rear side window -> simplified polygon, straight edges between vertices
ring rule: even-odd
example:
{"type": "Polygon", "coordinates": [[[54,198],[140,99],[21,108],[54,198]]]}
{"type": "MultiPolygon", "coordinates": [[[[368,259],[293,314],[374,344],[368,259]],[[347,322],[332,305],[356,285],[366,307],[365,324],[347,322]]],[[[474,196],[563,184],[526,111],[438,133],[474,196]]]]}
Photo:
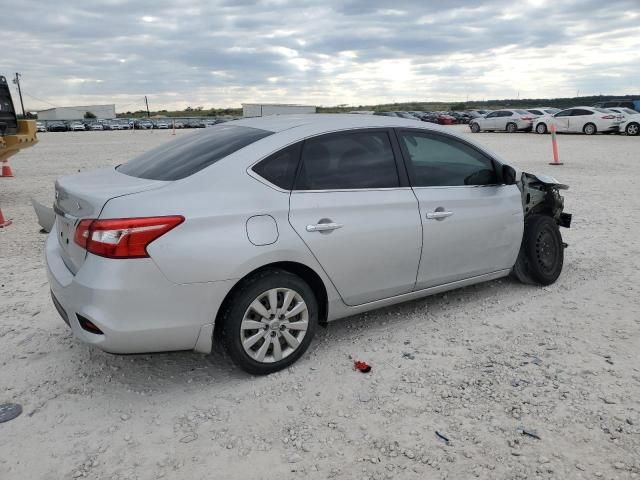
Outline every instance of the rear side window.
{"type": "Polygon", "coordinates": [[[296,144],[275,153],[266,158],[253,167],[254,172],[269,182],[283,189],[288,190],[292,190],[300,155],[301,144],[296,144]]]}
{"type": "Polygon", "coordinates": [[[145,153],[138,157],[118,167],[119,172],[135,177],[156,180],[171,181],[185,178],[209,166],[240,149],[273,133],[265,130],[233,125],[222,125],[213,127],[201,132],[190,134],[145,153]]]}
{"type": "Polygon", "coordinates": [[[463,142],[447,136],[418,132],[400,132],[401,142],[410,160],[409,168],[413,185],[422,187],[445,186],[490,185],[497,184],[498,180],[492,160],[479,151],[463,142]]]}
{"type": "Polygon", "coordinates": [[[302,165],[296,183],[296,190],[323,190],[346,189],[388,188],[400,186],[395,159],[387,131],[364,131],[325,135],[304,141],[302,153],[302,165]]]}
{"type": "MultiPolygon", "coordinates": [[[[592,115],[595,113],[594,112],[584,109],[573,109],[572,116],[581,116],[592,115]]],[[[598,109],[604,113],[612,113],[608,111],[603,109],[602,110],[598,109]]]]}
{"type": "Polygon", "coordinates": [[[513,113],[510,111],[501,111],[498,116],[501,117],[508,117],[513,116],[513,113]]]}

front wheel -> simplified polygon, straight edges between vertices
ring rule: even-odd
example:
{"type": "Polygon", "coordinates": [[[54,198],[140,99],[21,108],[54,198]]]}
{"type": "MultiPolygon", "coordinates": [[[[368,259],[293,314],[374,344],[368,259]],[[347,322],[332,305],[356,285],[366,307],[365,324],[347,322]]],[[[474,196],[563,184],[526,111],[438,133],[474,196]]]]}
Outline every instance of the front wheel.
{"type": "Polygon", "coordinates": [[[471,122],[470,128],[472,133],[479,133],[480,131],[480,127],[478,123],[474,122],[472,124],[471,122]]]}
{"type": "Polygon", "coordinates": [[[228,302],[222,316],[222,339],[226,349],[235,363],[248,373],[260,375],[272,373],[285,368],[292,364],[306,351],[314,335],[318,319],[318,307],[316,297],[307,283],[298,276],[283,270],[268,270],[259,273],[246,280],[228,302]]]}
{"type": "Polygon", "coordinates": [[[539,123],[536,127],[535,129],[537,134],[545,134],[547,131],[547,127],[545,123],[539,123]]]}
{"type": "Polygon", "coordinates": [[[597,130],[596,126],[592,123],[589,123],[584,126],[583,131],[586,135],[594,135],[597,131],[597,130]]]}
{"type": "Polygon", "coordinates": [[[627,125],[625,129],[625,133],[630,136],[636,136],[640,134],[640,124],[633,122],[627,125]]]}
{"type": "Polygon", "coordinates": [[[514,268],[514,274],[524,283],[531,283],[528,279],[535,283],[543,285],[549,285],[555,282],[562,271],[564,256],[564,246],[558,225],[553,218],[545,215],[533,215],[526,220],[524,231],[523,241],[518,259],[514,268]]]}

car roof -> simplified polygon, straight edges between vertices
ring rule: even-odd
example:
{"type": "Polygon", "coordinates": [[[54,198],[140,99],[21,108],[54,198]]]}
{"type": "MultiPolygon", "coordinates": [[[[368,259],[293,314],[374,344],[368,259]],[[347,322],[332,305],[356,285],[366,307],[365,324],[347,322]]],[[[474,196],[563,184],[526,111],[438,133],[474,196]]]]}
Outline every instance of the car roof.
{"type": "Polygon", "coordinates": [[[291,115],[277,115],[249,118],[233,121],[234,125],[260,129],[274,132],[278,132],[304,126],[312,129],[318,133],[354,128],[376,128],[403,127],[424,128],[443,131],[445,128],[420,122],[416,120],[396,117],[363,114],[359,115],[345,114],[293,114],[291,115]]]}

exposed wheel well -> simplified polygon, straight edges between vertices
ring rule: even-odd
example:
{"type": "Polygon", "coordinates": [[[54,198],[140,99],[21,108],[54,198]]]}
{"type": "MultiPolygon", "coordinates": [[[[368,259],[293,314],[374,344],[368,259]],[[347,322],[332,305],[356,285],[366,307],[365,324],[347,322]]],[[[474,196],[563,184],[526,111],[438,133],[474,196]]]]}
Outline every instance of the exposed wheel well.
{"type": "Polygon", "coordinates": [[[322,326],[327,323],[328,309],[328,297],[325,285],[317,273],[306,265],[295,262],[277,262],[265,265],[249,273],[239,280],[227,294],[220,307],[217,314],[214,326],[214,339],[218,339],[221,331],[222,322],[218,321],[221,317],[226,308],[227,303],[242,286],[245,280],[259,272],[266,270],[275,269],[285,270],[298,276],[307,282],[315,294],[318,303],[319,311],[319,322],[322,326]]]}

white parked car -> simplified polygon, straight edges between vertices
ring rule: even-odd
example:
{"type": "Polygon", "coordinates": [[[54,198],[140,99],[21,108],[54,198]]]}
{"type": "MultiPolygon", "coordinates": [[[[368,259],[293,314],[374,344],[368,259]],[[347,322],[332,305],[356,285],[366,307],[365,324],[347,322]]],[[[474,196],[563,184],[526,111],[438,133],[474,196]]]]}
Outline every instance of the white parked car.
{"type": "Polygon", "coordinates": [[[525,110],[519,109],[510,110],[504,109],[492,112],[483,117],[474,118],[469,123],[469,127],[473,133],[477,133],[481,131],[506,131],[510,133],[514,133],[518,131],[530,131],[532,128],[532,123],[536,116],[525,110]]]}
{"type": "Polygon", "coordinates": [[[625,110],[627,114],[622,122],[619,126],[619,133],[625,133],[631,136],[636,136],[640,134],[640,113],[635,111],[635,110],[623,108],[622,110],[625,110]]]}
{"type": "Polygon", "coordinates": [[[612,133],[618,131],[618,127],[621,122],[615,113],[603,108],[594,107],[580,106],[563,110],[553,115],[537,118],[534,123],[534,129],[536,133],[543,134],[549,132],[553,123],[557,132],[568,133],[584,133],[588,135],[592,135],[598,133],[612,133]]]}
{"type": "Polygon", "coordinates": [[[156,122],[157,129],[167,129],[169,128],[169,124],[165,121],[160,121],[156,122]]]}
{"type": "Polygon", "coordinates": [[[90,126],[90,130],[93,131],[100,131],[104,130],[103,124],[95,122],[97,123],[92,123],[90,126]]]}
{"type": "Polygon", "coordinates": [[[537,116],[554,115],[554,114],[559,112],[560,110],[561,109],[550,107],[536,107],[531,109],[527,109],[527,111],[537,116]]]}
{"type": "Polygon", "coordinates": [[[69,129],[72,131],[85,131],[86,129],[84,125],[84,124],[77,122],[73,122],[72,124],[71,122],[69,129]]]}
{"type": "Polygon", "coordinates": [[[37,132],[47,132],[45,124],[41,122],[36,122],[37,132]]]}
{"type": "Polygon", "coordinates": [[[621,123],[627,120],[626,119],[626,118],[632,115],[636,115],[640,112],[638,112],[632,109],[621,107],[612,107],[610,108],[606,108],[609,110],[616,113],[619,117],[621,123]]]}

